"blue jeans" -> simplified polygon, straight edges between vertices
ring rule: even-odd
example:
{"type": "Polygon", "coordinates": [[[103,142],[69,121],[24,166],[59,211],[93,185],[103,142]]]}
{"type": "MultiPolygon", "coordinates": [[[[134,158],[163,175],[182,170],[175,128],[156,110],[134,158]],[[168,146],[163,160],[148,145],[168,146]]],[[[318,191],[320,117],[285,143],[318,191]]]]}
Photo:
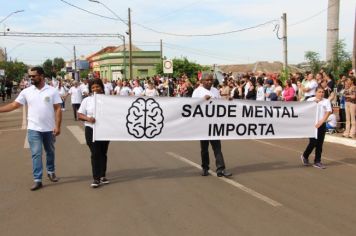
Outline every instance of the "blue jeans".
{"type": "Polygon", "coordinates": [[[28,140],[31,151],[32,158],[33,172],[34,182],[41,182],[43,173],[42,169],[42,145],[46,153],[46,163],[47,173],[55,173],[55,147],[54,145],[55,141],[55,137],[52,131],[46,132],[41,132],[32,130],[28,130],[28,140]]]}

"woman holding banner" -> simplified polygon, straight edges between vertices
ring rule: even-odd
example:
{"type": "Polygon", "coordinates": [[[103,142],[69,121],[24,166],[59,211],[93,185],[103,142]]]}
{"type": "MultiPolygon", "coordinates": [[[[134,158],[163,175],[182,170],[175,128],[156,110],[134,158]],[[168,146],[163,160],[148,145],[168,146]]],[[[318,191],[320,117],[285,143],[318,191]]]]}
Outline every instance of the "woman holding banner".
{"type": "Polygon", "coordinates": [[[313,167],[321,169],[325,169],[325,166],[321,162],[321,158],[322,148],[325,136],[326,128],[326,123],[329,116],[332,112],[332,108],[330,100],[324,98],[324,89],[321,87],[317,87],[315,97],[311,97],[306,101],[312,101],[317,103],[317,122],[315,126],[317,129],[317,138],[309,138],[309,143],[301,157],[300,157],[302,161],[304,166],[308,166],[309,162],[308,158],[315,147],[315,157],[313,167]]]}
{"type": "Polygon", "coordinates": [[[91,185],[92,188],[96,188],[103,184],[109,184],[109,182],[106,178],[107,156],[109,141],[93,141],[93,125],[95,122],[94,113],[95,109],[94,104],[94,93],[100,94],[104,94],[104,86],[103,82],[99,79],[89,81],[89,93],[91,96],[85,98],[82,103],[78,111],[78,115],[79,119],[84,121],[85,129],[85,134],[86,142],[89,148],[91,153],[91,157],[92,173],[94,181],[91,185]]]}

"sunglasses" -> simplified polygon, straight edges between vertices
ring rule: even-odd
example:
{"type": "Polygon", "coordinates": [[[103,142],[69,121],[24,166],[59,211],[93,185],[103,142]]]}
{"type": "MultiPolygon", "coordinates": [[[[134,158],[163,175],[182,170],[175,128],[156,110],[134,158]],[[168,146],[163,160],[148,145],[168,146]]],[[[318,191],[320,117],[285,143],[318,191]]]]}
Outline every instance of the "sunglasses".
{"type": "Polygon", "coordinates": [[[35,75],[29,75],[30,78],[34,78],[40,75],[37,75],[39,74],[35,75]]]}

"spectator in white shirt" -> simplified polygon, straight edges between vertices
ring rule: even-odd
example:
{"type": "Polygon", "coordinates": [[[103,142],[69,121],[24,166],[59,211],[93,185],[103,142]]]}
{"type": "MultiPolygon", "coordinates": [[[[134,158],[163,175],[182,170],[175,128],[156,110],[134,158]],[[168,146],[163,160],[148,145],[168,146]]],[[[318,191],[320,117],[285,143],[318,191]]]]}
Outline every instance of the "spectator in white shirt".
{"type": "Polygon", "coordinates": [[[311,73],[307,75],[307,80],[304,86],[303,90],[305,98],[305,100],[306,100],[311,97],[314,97],[317,89],[318,85],[317,81],[314,79],[314,75],[311,73]]]}
{"type": "Polygon", "coordinates": [[[139,81],[138,80],[134,80],[133,85],[134,86],[132,90],[132,94],[135,96],[142,96],[143,90],[143,89],[140,85],[139,81]]]}
{"type": "Polygon", "coordinates": [[[70,95],[71,95],[71,101],[73,110],[74,118],[76,121],[78,120],[77,115],[77,111],[79,108],[82,101],[82,92],[78,85],[78,82],[74,80],[73,85],[69,90],[67,96],[70,95]]]}
{"type": "Polygon", "coordinates": [[[89,88],[88,81],[86,78],[82,80],[82,82],[79,87],[80,87],[82,94],[82,98],[83,98],[87,97],[89,93],[89,88]]]}
{"type": "Polygon", "coordinates": [[[147,88],[143,91],[142,95],[144,96],[151,97],[159,96],[159,94],[152,81],[148,81],[147,84],[147,88]]]}
{"type": "Polygon", "coordinates": [[[105,94],[106,95],[112,95],[113,91],[113,87],[111,82],[109,82],[105,77],[103,80],[104,86],[105,92],[104,90],[105,94]]]}

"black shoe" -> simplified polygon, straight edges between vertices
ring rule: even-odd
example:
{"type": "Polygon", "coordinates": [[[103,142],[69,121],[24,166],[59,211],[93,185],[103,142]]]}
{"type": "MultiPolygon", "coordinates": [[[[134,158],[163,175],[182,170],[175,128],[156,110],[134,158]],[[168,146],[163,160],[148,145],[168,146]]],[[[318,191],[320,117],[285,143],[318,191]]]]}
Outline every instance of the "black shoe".
{"type": "Polygon", "coordinates": [[[92,184],[90,186],[93,188],[98,188],[100,185],[100,180],[94,180],[92,184]]]}
{"type": "Polygon", "coordinates": [[[51,174],[48,173],[47,175],[50,181],[54,182],[58,182],[59,179],[56,177],[55,173],[51,173],[51,174]]]}
{"type": "Polygon", "coordinates": [[[42,182],[35,182],[33,186],[32,186],[30,190],[33,191],[35,191],[43,187],[42,182]]]}
{"type": "Polygon", "coordinates": [[[227,177],[231,177],[232,175],[232,173],[225,171],[227,170],[221,170],[223,171],[218,171],[217,174],[218,177],[224,177],[222,176],[227,177]]]}
{"type": "Polygon", "coordinates": [[[111,182],[105,177],[101,177],[100,180],[100,184],[108,184],[111,182]]]}
{"type": "Polygon", "coordinates": [[[202,174],[200,175],[204,176],[208,176],[209,174],[209,170],[207,169],[203,169],[202,172],[202,174]]]}

